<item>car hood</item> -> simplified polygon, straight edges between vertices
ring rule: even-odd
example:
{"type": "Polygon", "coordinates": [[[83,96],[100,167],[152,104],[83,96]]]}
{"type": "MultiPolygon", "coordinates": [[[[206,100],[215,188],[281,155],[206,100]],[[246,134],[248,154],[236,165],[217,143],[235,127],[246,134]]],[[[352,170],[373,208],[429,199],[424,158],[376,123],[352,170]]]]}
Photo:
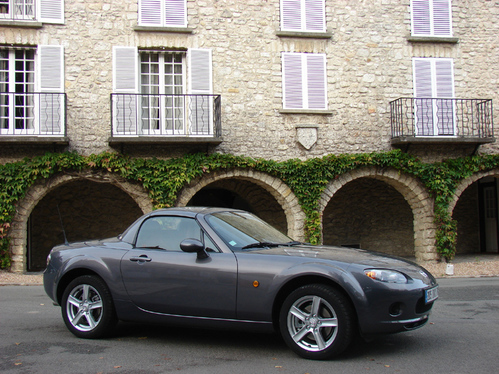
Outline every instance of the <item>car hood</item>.
{"type": "Polygon", "coordinates": [[[365,269],[370,268],[393,269],[405,273],[413,278],[425,280],[425,283],[429,284],[436,283],[435,279],[427,270],[413,262],[399,257],[361,249],[332,246],[318,246],[303,244],[300,245],[286,246],[281,246],[264,249],[253,250],[252,253],[256,253],[272,255],[281,255],[301,257],[313,259],[327,260],[345,264],[356,267],[365,269]]]}

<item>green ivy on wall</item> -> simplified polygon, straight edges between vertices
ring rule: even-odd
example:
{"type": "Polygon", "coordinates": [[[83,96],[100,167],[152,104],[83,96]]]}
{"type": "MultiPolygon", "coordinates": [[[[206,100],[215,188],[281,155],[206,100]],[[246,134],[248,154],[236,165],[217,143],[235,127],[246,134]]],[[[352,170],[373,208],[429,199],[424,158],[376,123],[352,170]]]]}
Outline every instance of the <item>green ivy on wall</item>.
{"type": "Polygon", "coordinates": [[[306,216],[305,229],[305,239],[314,244],[318,244],[321,236],[321,222],[318,210],[319,199],[328,183],[345,173],[363,167],[393,168],[421,180],[435,200],[436,246],[439,254],[446,260],[452,260],[456,249],[457,225],[447,210],[458,182],[478,172],[499,168],[499,155],[472,156],[433,164],[424,163],[413,157],[398,150],[388,152],[367,154],[329,155],[304,161],[296,159],[281,162],[222,154],[194,154],[172,159],[136,159],[117,153],[104,153],[86,157],[73,153],[52,153],[14,163],[0,164],[0,268],[9,268],[11,263],[8,235],[16,204],[24,197],[29,187],[37,180],[50,178],[56,174],[87,169],[104,170],[141,183],[148,192],[153,204],[157,208],[173,206],[180,190],[195,178],[214,171],[235,168],[248,168],[267,173],[281,180],[288,185],[297,197],[306,216]]]}

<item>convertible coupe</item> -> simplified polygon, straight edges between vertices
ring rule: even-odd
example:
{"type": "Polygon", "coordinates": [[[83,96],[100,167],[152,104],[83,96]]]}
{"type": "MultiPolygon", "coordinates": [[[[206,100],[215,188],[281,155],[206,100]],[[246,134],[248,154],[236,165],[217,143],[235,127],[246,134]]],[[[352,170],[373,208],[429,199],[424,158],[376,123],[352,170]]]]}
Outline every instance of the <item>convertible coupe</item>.
{"type": "Polygon", "coordinates": [[[311,359],[329,359],[343,352],[358,334],[365,337],[374,335],[412,330],[423,326],[428,320],[431,308],[438,295],[438,287],[433,276],[423,268],[405,260],[359,249],[311,245],[294,241],[250,213],[236,209],[188,207],[156,210],[140,218],[117,238],[60,245],[51,250],[43,277],[46,294],[62,309],[62,317],[68,329],[79,338],[98,338],[110,334],[118,320],[136,322],[186,324],[190,326],[217,328],[225,327],[267,331],[279,331],[287,345],[300,356],[311,359]]]}

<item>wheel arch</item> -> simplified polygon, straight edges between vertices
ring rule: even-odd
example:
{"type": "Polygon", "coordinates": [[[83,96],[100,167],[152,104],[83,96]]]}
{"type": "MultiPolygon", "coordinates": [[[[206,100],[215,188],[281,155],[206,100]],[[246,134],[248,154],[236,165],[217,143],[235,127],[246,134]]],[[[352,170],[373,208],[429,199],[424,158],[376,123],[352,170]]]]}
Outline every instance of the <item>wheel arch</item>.
{"type": "Polygon", "coordinates": [[[107,284],[103,278],[96,272],[90,269],[86,268],[76,268],[69,271],[62,276],[57,285],[57,289],[56,293],[57,303],[61,306],[62,297],[65,290],[71,281],[81,276],[87,275],[91,275],[99,277],[103,282],[107,284]]]}
{"type": "Polygon", "coordinates": [[[347,291],[337,281],[321,275],[315,275],[311,274],[297,277],[290,280],[285,284],[281,288],[275,297],[272,309],[272,322],[275,330],[279,331],[279,316],[282,304],[286,298],[291,292],[300,287],[311,284],[320,284],[328,286],[332,288],[343,295],[350,304],[351,307],[355,314],[353,320],[358,322],[358,316],[355,304],[347,291]]]}

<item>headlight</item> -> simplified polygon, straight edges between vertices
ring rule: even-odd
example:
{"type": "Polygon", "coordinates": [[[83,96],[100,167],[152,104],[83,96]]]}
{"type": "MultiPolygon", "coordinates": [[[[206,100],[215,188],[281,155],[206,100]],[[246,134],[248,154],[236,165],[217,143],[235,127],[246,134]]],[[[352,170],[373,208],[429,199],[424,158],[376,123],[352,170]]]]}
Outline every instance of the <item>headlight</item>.
{"type": "Polygon", "coordinates": [[[364,272],[366,276],[370,277],[372,279],[383,282],[403,284],[408,283],[407,277],[403,274],[399,272],[391,270],[381,269],[366,269],[364,272]]]}

